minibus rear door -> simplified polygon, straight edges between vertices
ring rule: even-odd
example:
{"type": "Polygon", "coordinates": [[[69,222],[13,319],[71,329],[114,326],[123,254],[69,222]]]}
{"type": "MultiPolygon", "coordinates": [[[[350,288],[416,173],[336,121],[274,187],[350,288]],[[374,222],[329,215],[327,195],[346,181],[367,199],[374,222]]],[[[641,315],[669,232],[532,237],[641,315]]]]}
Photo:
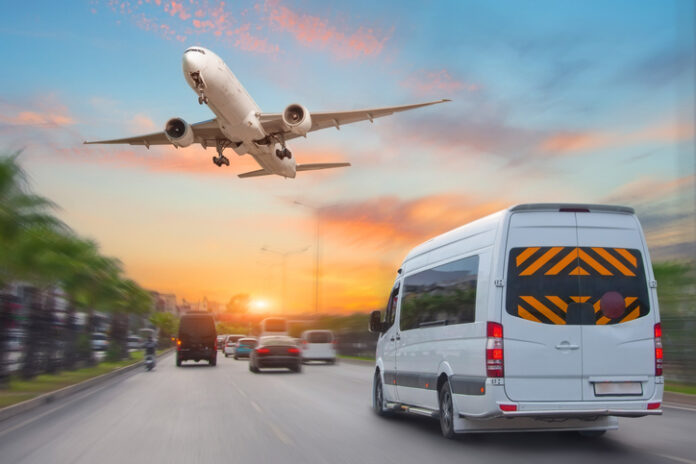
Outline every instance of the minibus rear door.
{"type": "Polygon", "coordinates": [[[594,212],[577,215],[579,248],[582,260],[583,275],[580,279],[580,294],[587,299],[585,303],[593,315],[591,322],[582,325],[583,359],[583,399],[600,401],[610,399],[646,399],[652,396],[654,389],[654,347],[653,334],[655,319],[651,310],[643,252],[643,244],[638,223],[635,216],[627,214],[594,212]]]}
{"type": "Polygon", "coordinates": [[[576,220],[574,212],[540,211],[513,213],[510,219],[507,247],[505,291],[502,319],[504,338],[504,379],[507,396],[513,401],[581,401],[582,351],[581,326],[577,325],[579,294],[576,220]]]}

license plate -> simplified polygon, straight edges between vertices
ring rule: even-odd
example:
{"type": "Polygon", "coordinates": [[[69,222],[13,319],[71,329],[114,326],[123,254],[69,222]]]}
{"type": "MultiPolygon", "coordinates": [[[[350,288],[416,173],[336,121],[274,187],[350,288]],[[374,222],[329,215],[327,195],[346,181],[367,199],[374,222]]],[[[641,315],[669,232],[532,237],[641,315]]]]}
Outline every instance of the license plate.
{"type": "Polygon", "coordinates": [[[610,396],[633,395],[643,395],[642,386],[641,382],[598,382],[594,384],[595,396],[610,396]]]}

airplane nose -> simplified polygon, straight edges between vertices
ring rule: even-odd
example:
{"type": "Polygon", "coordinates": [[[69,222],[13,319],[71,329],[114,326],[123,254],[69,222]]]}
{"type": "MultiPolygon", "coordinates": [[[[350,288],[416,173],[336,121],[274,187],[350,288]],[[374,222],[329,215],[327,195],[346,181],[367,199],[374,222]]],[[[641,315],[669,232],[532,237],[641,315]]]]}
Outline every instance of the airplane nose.
{"type": "Polygon", "coordinates": [[[188,51],[184,53],[182,60],[182,65],[184,72],[188,73],[192,72],[199,71],[199,60],[198,60],[195,52],[188,51]]]}

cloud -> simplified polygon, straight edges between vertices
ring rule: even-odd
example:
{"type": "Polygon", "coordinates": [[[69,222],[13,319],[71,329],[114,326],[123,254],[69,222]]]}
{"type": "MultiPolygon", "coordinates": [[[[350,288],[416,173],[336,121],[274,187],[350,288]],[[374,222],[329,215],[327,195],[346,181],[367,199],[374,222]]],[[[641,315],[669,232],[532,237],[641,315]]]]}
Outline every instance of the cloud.
{"type": "Polygon", "coordinates": [[[433,95],[436,94],[445,96],[454,94],[463,90],[470,92],[478,91],[481,87],[477,84],[471,83],[456,79],[445,69],[435,71],[428,71],[422,70],[417,72],[401,82],[401,85],[409,90],[416,95],[421,96],[433,95]]]}
{"type": "Polygon", "coordinates": [[[637,84],[652,90],[653,89],[671,84],[676,79],[690,72],[693,80],[694,67],[694,53],[693,48],[679,48],[670,43],[670,47],[663,48],[643,57],[620,70],[616,77],[616,81],[623,85],[627,83],[637,84]]]}
{"type": "Polygon", "coordinates": [[[390,35],[376,31],[371,28],[362,26],[355,28],[341,27],[331,23],[328,19],[303,13],[299,13],[282,4],[279,0],[268,0],[264,3],[263,10],[266,14],[266,21],[276,30],[290,33],[299,44],[311,47],[330,49],[337,58],[354,58],[362,56],[374,56],[379,55],[390,35]]]}
{"type": "Polygon", "coordinates": [[[614,191],[610,192],[604,200],[608,203],[614,203],[638,205],[643,205],[664,200],[671,196],[687,191],[692,191],[696,185],[695,181],[696,177],[692,175],[669,179],[646,176],[636,179],[618,187],[614,191]]]}
{"type": "Polygon", "coordinates": [[[136,133],[149,132],[154,131],[157,127],[150,117],[143,114],[136,114],[131,120],[129,124],[132,131],[136,133]]]}
{"type": "Polygon", "coordinates": [[[539,149],[542,153],[553,154],[568,154],[635,145],[643,143],[675,143],[694,138],[694,127],[690,123],[659,121],[647,125],[637,130],[620,132],[602,131],[588,132],[574,131],[563,131],[551,134],[540,142],[539,149]]]}
{"type": "Polygon", "coordinates": [[[15,126],[31,126],[49,128],[74,125],[77,121],[70,115],[66,107],[58,103],[57,98],[53,95],[47,95],[27,102],[22,106],[5,101],[0,100],[0,124],[15,126]]]}
{"type": "Polygon", "coordinates": [[[403,253],[416,244],[429,238],[509,206],[503,199],[485,201],[472,196],[463,195],[456,193],[443,193],[406,200],[393,196],[385,196],[354,202],[338,204],[322,208],[321,213],[322,228],[329,230],[327,234],[345,245],[354,245],[359,244],[361,248],[391,250],[403,253]]]}

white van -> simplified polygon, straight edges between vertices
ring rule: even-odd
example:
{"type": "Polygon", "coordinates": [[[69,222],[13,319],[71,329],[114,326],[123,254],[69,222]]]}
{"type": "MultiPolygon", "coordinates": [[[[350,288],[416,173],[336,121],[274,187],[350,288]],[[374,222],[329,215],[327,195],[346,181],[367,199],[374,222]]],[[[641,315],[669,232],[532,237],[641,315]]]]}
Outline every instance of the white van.
{"type": "Polygon", "coordinates": [[[301,338],[302,356],[303,362],[312,361],[324,361],[331,364],[335,364],[336,358],[335,339],[332,331],[328,330],[309,330],[303,332],[301,338]]]}
{"type": "Polygon", "coordinates": [[[663,390],[661,330],[655,282],[647,247],[638,219],[630,207],[565,204],[529,204],[512,207],[446,233],[414,248],[405,258],[393,288],[383,321],[378,310],[370,315],[370,331],[379,332],[373,390],[373,407],[380,416],[398,410],[439,418],[443,434],[449,438],[461,432],[575,430],[593,437],[618,427],[617,417],[637,417],[661,413],[663,390]]]}
{"type": "Polygon", "coordinates": [[[259,337],[270,336],[288,336],[288,324],[286,319],[281,317],[269,317],[262,320],[260,324],[260,333],[259,337]]]}

